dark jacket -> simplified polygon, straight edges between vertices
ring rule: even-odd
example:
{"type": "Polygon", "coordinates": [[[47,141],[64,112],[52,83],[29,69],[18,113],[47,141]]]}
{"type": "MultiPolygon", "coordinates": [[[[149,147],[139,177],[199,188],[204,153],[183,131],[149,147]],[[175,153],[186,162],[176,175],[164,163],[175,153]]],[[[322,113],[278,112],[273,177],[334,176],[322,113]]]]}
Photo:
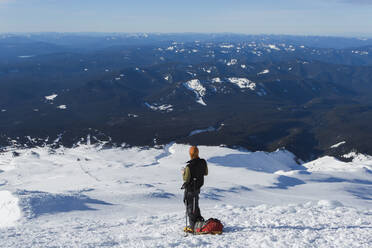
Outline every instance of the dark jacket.
{"type": "Polygon", "coordinates": [[[187,164],[183,177],[185,184],[185,189],[190,192],[191,191],[199,191],[202,186],[203,186],[204,182],[204,176],[208,175],[208,169],[206,161],[203,159],[198,158],[188,161],[187,164]]]}

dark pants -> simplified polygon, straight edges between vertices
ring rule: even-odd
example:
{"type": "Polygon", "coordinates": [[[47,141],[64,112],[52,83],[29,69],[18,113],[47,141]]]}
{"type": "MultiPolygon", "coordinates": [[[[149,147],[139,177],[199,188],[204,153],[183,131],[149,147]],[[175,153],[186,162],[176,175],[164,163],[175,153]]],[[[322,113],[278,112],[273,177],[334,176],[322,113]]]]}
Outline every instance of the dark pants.
{"type": "Polygon", "coordinates": [[[198,191],[185,191],[184,200],[184,201],[186,205],[188,217],[189,217],[190,227],[193,228],[197,220],[202,220],[202,217],[200,213],[199,202],[199,196],[200,190],[196,190],[198,191]]]}

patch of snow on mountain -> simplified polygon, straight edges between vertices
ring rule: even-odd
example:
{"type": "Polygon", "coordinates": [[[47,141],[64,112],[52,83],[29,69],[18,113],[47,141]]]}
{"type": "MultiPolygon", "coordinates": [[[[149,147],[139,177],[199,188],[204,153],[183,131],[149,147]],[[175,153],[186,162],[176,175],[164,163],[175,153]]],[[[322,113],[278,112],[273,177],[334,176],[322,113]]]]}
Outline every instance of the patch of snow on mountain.
{"type": "Polygon", "coordinates": [[[261,90],[257,91],[257,95],[262,96],[268,95],[267,94],[267,92],[263,89],[259,89],[261,90]]]}
{"type": "Polygon", "coordinates": [[[209,73],[209,75],[212,71],[212,68],[204,68],[203,66],[202,70],[205,72],[209,73]]]}
{"type": "Polygon", "coordinates": [[[276,46],[277,45],[272,44],[270,44],[267,46],[271,49],[275,50],[279,50],[281,49],[276,46]]]}
{"type": "Polygon", "coordinates": [[[173,111],[173,106],[169,104],[165,104],[161,105],[156,104],[152,105],[146,102],[144,104],[149,108],[155,111],[162,111],[169,112],[173,111]]]}
{"type": "Polygon", "coordinates": [[[214,78],[212,80],[213,83],[221,83],[222,82],[220,78],[218,77],[214,78]]]}
{"type": "Polygon", "coordinates": [[[234,45],[230,44],[228,45],[220,45],[220,48],[234,48],[234,45]]]}
{"type": "Polygon", "coordinates": [[[56,108],[63,109],[67,109],[67,106],[65,105],[60,105],[56,108]]]}
{"type": "Polygon", "coordinates": [[[255,90],[256,86],[256,83],[255,83],[250,80],[246,78],[242,78],[230,77],[232,78],[228,78],[229,82],[237,85],[238,87],[243,88],[249,88],[251,90],[255,90]]]}
{"type": "Polygon", "coordinates": [[[356,50],[352,50],[352,53],[362,55],[367,55],[370,53],[367,51],[362,51],[356,50]]]}
{"type": "Polygon", "coordinates": [[[199,104],[203,105],[207,105],[206,104],[203,99],[203,98],[206,94],[206,88],[202,85],[198,79],[192,79],[194,80],[187,81],[184,85],[187,89],[192,91],[195,93],[197,100],[196,100],[199,104]]]}
{"type": "Polygon", "coordinates": [[[27,58],[31,58],[35,56],[33,55],[21,55],[23,56],[18,56],[18,58],[23,58],[21,59],[27,58]]]}
{"type": "Polygon", "coordinates": [[[127,117],[128,116],[130,118],[136,118],[140,116],[136,114],[134,114],[128,113],[127,117]]]}
{"type": "Polygon", "coordinates": [[[329,147],[332,148],[336,148],[346,143],[346,141],[341,141],[343,142],[340,142],[329,147]]]}
{"type": "Polygon", "coordinates": [[[260,51],[252,51],[252,53],[258,56],[262,56],[263,53],[260,51]]]}
{"type": "Polygon", "coordinates": [[[242,63],[241,68],[245,69],[246,67],[247,66],[243,64],[242,63]]]}
{"type": "Polygon", "coordinates": [[[46,101],[47,100],[53,101],[53,100],[59,95],[55,94],[51,94],[53,95],[45,96],[46,101]]]}
{"type": "Polygon", "coordinates": [[[291,45],[289,45],[289,47],[285,49],[287,51],[294,52],[296,49],[291,45]]]}
{"type": "Polygon", "coordinates": [[[237,59],[231,59],[227,64],[227,66],[229,66],[237,64],[237,59]]]}
{"type": "Polygon", "coordinates": [[[212,127],[209,127],[205,129],[200,129],[194,130],[190,132],[189,136],[192,136],[200,133],[207,132],[212,132],[217,130],[215,128],[211,126],[212,127]]]}
{"type": "Polygon", "coordinates": [[[191,72],[187,71],[188,74],[194,77],[196,76],[196,74],[191,72]]]}
{"type": "Polygon", "coordinates": [[[267,69],[263,70],[263,71],[258,73],[257,75],[259,75],[266,74],[270,72],[268,69],[267,69]]]}

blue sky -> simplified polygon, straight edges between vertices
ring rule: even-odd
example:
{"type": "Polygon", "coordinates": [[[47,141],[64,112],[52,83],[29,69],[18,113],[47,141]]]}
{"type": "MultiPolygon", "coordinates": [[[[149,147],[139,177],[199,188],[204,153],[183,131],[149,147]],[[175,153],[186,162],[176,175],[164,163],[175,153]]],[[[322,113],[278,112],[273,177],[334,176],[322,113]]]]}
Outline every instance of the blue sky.
{"type": "Polygon", "coordinates": [[[223,0],[135,0],[131,1],[123,0],[0,0],[0,32],[131,32],[226,32],[256,34],[295,34],[318,35],[361,35],[372,36],[372,0],[223,0]]]}

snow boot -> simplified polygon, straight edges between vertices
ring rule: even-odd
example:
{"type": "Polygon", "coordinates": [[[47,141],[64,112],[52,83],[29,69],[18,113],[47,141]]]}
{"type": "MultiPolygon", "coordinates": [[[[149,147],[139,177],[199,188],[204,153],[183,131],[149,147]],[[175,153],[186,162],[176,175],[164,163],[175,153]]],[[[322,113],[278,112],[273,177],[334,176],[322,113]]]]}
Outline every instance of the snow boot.
{"type": "Polygon", "coordinates": [[[194,233],[194,229],[189,226],[185,227],[184,228],[184,232],[189,233],[194,233]]]}

